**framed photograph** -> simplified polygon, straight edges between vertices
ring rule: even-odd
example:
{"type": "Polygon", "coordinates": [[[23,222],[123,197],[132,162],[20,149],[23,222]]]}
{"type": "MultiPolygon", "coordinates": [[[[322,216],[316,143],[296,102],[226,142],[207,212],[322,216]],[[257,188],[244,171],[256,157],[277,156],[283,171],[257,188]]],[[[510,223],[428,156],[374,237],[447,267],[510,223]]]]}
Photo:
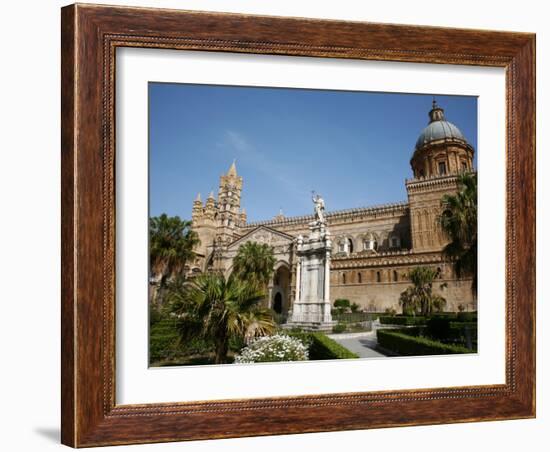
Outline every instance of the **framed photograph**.
{"type": "Polygon", "coordinates": [[[62,443],[79,447],[524,418],[535,417],[535,38],[534,34],[75,4],[62,8],[62,443]]]}

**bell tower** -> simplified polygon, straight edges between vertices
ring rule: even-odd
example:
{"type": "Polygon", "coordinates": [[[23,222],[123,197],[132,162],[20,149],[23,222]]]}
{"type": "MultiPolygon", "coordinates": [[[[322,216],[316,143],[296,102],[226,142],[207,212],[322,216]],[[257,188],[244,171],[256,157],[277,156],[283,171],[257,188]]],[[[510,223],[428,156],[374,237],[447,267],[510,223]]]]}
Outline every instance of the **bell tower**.
{"type": "Polygon", "coordinates": [[[202,267],[204,267],[205,259],[209,253],[209,248],[214,239],[216,231],[216,224],[215,220],[216,216],[216,207],[212,192],[203,206],[202,202],[200,192],[193,203],[192,214],[192,228],[198,235],[199,241],[194,251],[196,254],[198,263],[202,267]]]}
{"type": "Polygon", "coordinates": [[[444,110],[437,103],[434,99],[429,115],[429,123],[423,130],[418,139],[410,162],[414,177],[406,182],[406,186],[410,209],[411,232],[413,249],[420,252],[439,251],[447,244],[447,239],[439,224],[439,216],[441,212],[441,199],[446,194],[455,194],[458,190],[458,175],[465,172],[474,172],[473,161],[474,149],[466,140],[459,128],[445,118],[444,110]]]}
{"type": "Polygon", "coordinates": [[[246,222],[246,214],[243,215],[240,207],[241,201],[241,196],[243,181],[242,177],[237,174],[235,161],[233,161],[227,173],[220,177],[218,196],[218,236],[226,243],[233,240],[235,228],[245,220],[246,222]]]}

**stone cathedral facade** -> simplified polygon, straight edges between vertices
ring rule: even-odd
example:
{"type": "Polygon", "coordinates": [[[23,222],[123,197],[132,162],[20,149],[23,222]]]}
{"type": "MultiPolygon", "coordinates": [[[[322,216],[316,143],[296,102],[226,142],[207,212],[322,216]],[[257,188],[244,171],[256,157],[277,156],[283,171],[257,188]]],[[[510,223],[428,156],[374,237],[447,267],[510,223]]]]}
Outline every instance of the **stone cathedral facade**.
{"type": "MultiPolygon", "coordinates": [[[[406,275],[415,266],[430,266],[438,271],[439,279],[434,286],[435,291],[447,299],[446,310],[457,310],[460,303],[468,310],[476,309],[476,302],[471,292],[471,279],[457,279],[451,264],[445,260],[442,252],[446,239],[438,223],[443,195],[457,193],[457,175],[463,172],[473,171],[474,150],[455,125],[445,120],[444,111],[434,101],[429,117],[429,124],[421,133],[415,145],[411,160],[412,177],[405,182],[408,201],[384,205],[326,212],[326,220],[332,236],[332,258],[330,264],[330,299],[345,298],[360,305],[364,310],[381,312],[388,308],[399,310],[399,294],[410,285],[406,275]]],[[[201,242],[196,250],[196,259],[187,270],[192,274],[213,271],[231,272],[233,259],[241,245],[248,241],[266,243],[273,247],[276,260],[273,278],[269,286],[268,303],[275,311],[285,314],[291,311],[296,289],[296,254],[298,237],[309,234],[308,226],[314,218],[314,214],[288,218],[281,214],[272,219],[253,223],[248,223],[245,210],[241,205],[241,195],[244,182],[233,163],[226,174],[221,176],[217,196],[211,192],[204,204],[199,195],[194,202],[192,212],[192,227],[197,232],[201,242]]]]}

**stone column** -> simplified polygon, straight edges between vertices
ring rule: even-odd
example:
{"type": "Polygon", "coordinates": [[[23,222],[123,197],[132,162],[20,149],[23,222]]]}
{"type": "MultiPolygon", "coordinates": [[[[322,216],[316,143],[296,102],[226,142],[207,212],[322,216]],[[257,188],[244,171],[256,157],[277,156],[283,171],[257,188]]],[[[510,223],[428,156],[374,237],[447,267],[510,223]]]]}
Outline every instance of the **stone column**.
{"type": "Polygon", "coordinates": [[[301,294],[300,295],[301,275],[301,264],[299,256],[297,259],[296,270],[296,280],[295,299],[296,301],[300,300],[301,294]]]}
{"type": "Polygon", "coordinates": [[[330,304],[330,253],[331,252],[327,251],[325,259],[325,266],[324,293],[324,300],[330,304]]]}
{"type": "Polygon", "coordinates": [[[325,260],[324,298],[323,322],[328,323],[332,322],[331,310],[330,295],[330,251],[327,250],[325,260]]]}

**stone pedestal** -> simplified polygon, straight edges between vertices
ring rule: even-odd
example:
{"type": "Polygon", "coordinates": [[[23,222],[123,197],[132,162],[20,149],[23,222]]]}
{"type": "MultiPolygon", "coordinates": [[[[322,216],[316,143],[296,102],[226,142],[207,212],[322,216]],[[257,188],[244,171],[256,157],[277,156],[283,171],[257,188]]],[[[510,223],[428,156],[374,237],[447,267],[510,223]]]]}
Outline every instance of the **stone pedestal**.
{"type": "Polygon", "coordinates": [[[331,315],[330,292],[330,271],[331,243],[330,234],[324,222],[318,220],[310,223],[311,234],[305,239],[300,236],[297,240],[297,248],[296,293],[292,308],[287,325],[288,328],[296,327],[314,330],[331,330],[334,324],[331,315]]]}

